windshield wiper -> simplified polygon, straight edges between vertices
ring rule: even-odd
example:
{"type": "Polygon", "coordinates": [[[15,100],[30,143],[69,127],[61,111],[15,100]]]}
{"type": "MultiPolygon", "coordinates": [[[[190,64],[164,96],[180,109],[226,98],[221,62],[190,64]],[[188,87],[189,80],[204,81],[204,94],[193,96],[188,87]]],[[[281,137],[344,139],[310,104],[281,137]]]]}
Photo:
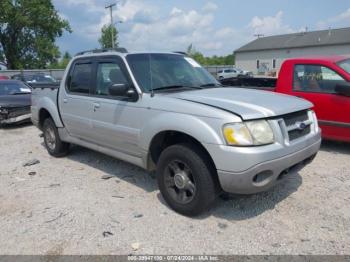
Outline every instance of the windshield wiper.
{"type": "Polygon", "coordinates": [[[10,94],[13,95],[18,95],[27,94],[31,94],[31,92],[14,92],[10,94]]]}
{"type": "Polygon", "coordinates": [[[31,94],[31,92],[12,92],[14,93],[10,93],[10,95],[18,95],[27,94],[31,94]]]}
{"type": "Polygon", "coordinates": [[[181,89],[185,88],[192,89],[202,89],[202,88],[197,86],[193,86],[177,85],[171,85],[167,86],[164,86],[151,89],[154,91],[155,90],[160,90],[175,89],[181,89]]]}

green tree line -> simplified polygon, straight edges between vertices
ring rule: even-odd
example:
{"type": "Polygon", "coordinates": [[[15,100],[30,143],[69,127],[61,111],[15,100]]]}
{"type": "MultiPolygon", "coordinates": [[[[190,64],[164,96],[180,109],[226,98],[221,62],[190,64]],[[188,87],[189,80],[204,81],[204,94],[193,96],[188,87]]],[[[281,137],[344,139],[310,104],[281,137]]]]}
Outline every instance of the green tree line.
{"type": "Polygon", "coordinates": [[[199,63],[206,66],[213,65],[234,65],[235,63],[235,59],[234,54],[230,54],[225,56],[216,56],[216,55],[209,57],[204,56],[201,52],[197,51],[193,45],[191,44],[190,44],[186,51],[187,54],[194,59],[199,63]]]}

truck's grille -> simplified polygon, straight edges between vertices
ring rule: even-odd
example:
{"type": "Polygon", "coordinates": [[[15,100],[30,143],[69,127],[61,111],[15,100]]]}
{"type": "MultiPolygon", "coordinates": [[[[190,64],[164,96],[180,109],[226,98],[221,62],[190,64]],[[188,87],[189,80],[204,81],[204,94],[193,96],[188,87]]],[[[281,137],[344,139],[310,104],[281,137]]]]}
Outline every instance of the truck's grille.
{"type": "Polygon", "coordinates": [[[310,133],[311,131],[311,126],[312,122],[310,118],[309,120],[309,115],[307,110],[303,111],[301,111],[285,115],[282,117],[284,121],[287,131],[289,139],[289,141],[292,141],[304,136],[310,133]]]}
{"type": "Polygon", "coordinates": [[[288,132],[290,142],[291,141],[292,141],[296,139],[304,136],[310,133],[311,132],[311,128],[310,125],[305,128],[306,129],[300,130],[292,130],[288,132]]]}

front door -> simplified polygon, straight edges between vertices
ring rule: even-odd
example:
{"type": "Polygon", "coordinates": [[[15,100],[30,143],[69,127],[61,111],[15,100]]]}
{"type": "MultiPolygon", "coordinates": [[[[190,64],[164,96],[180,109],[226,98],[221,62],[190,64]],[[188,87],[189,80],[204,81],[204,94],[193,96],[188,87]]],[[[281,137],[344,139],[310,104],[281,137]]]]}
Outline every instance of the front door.
{"type": "Polygon", "coordinates": [[[138,114],[142,109],[136,106],[138,102],[128,97],[126,92],[118,96],[112,95],[110,91],[111,86],[125,86],[130,89],[133,89],[133,85],[122,59],[116,55],[111,57],[99,58],[96,61],[96,83],[93,91],[94,103],[92,122],[92,126],[95,143],[133,156],[140,156],[140,151],[138,146],[140,127],[141,123],[138,120],[138,114]]]}
{"type": "Polygon", "coordinates": [[[310,64],[305,64],[303,65],[296,65],[294,68],[293,95],[301,97],[312,102],[315,106],[315,111],[319,121],[320,126],[322,130],[323,137],[331,139],[350,141],[350,98],[336,93],[334,88],[339,84],[345,84],[348,82],[335,71],[325,66],[310,64]]]}

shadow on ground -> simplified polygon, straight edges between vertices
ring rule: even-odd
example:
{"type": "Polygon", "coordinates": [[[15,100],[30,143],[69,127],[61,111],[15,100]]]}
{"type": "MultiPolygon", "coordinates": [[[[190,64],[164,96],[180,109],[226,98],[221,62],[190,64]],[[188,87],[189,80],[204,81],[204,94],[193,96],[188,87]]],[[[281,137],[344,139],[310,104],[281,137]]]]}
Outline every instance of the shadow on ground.
{"type": "MultiPolygon", "coordinates": [[[[220,198],[211,210],[196,218],[200,220],[212,216],[218,217],[229,220],[243,220],[258,216],[268,210],[274,209],[276,205],[297,191],[302,182],[302,178],[297,169],[286,176],[282,181],[269,191],[263,193],[251,195],[230,195],[225,197],[225,199],[220,198]]],[[[150,174],[140,168],[133,165],[85,148],[78,146],[72,146],[71,151],[67,158],[71,160],[85,164],[93,168],[101,171],[107,175],[113,176],[118,180],[122,180],[132,184],[141,188],[147,192],[153,192],[159,189],[154,174],[150,174]]],[[[162,204],[167,205],[159,192],[157,195],[159,200],[162,204]]],[[[115,183],[114,179],[110,179],[111,183],[115,183]]]]}
{"type": "Polygon", "coordinates": [[[345,154],[350,154],[350,143],[334,141],[327,140],[323,140],[322,143],[321,149],[319,150],[323,151],[338,154],[338,153],[345,154]]]}
{"type": "Polygon", "coordinates": [[[302,183],[302,178],[299,174],[299,172],[292,172],[278,184],[268,191],[261,193],[250,195],[231,195],[227,198],[223,199],[219,199],[215,207],[206,214],[199,218],[204,218],[211,215],[217,217],[231,221],[233,220],[238,221],[252,218],[260,215],[267,211],[274,209],[276,206],[278,204],[287,198],[290,198],[292,194],[298,190],[302,183]]]}
{"type": "MultiPolygon", "coordinates": [[[[151,174],[140,168],[136,166],[95,151],[85,148],[78,146],[71,146],[70,152],[67,156],[68,159],[85,164],[93,168],[101,171],[107,175],[113,176],[117,179],[130,183],[143,189],[147,192],[152,192],[159,189],[158,188],[155,178],[155,174],[151,173],[151,174]]],[[[45,145],[42,143],[43,147],[45,145]]]]}
{"type": "Polygon", "coordinates": [[[6,130],[21,129],[25,128],[32,125],[32,122],[28,121],[24,122],[11,124],[4,124],[0,125],[0,129],[6,130]]]}

